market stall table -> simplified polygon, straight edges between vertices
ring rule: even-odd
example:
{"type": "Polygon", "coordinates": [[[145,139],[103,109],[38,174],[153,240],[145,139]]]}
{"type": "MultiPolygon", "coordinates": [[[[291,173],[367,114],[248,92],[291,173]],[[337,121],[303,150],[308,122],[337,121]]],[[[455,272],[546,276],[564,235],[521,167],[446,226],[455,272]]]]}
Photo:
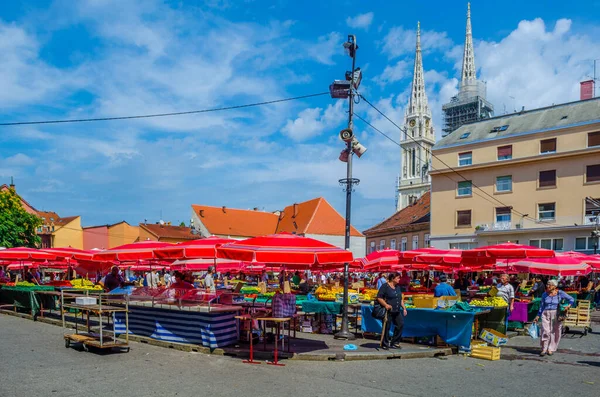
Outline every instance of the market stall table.
{"type": "MultiPolygon", "coordinates": [[[[274,346],[274,358],[273,362],[267,362],[267,364],[272,365],[279,366],[283,366],[285,365],[278,362],[278,346],[279,342],[280,330],[282,324],[287,322],[291,322],[292,318],[290,317],[279,318],[273,317],[257,317],[256,320],[259,321],[263,321],[263,328],[265,332],[267,323],[267,322],[271,322],[275,323],[276,327],[276,336],[274,346]]],[[[289,341],[290,335],[290,327],[288,327],[288,351],[289,353],[290,345],[289,341]]],[[[266,338],[262,338],[264,339],[264,348],[266,351],[266,338]]],[[[284,343],[282,338],[282,344],[284,343]]]]}
{"type": "Polygon", "coordinates": [[[39,296],[36,292],[45,290],[48,291],[54,291],[53,287],[36,286],[34,287],[10,286],[4,285],[0,289],[0,303],[8,304],[13,306],[14,310],[21,309],[30,311],[31,315],[34,316],[38,313],[44,303],[46,307],[50,306],[52,298],[39,296]]]}
{"type": "MultiPolygon", "coordinates": [[[[465,347],[470,346],[472,335],[473,324],[476,316],[480,316],[490,313],[486,308],[478,308],[471,312],[461,311],[454,311],[431,309],[424,309],[408,308],[407,315],[404,319],[403,337],[426,337],[439,335],[442,340],[448,344],[465,347]]],[[[361,309],[362,313],[362,330],[365,332],[378,333],[382,333],[382,322],[373,318],[372,313],[373,306],[367,305],[363,305],[361,309]]]]}

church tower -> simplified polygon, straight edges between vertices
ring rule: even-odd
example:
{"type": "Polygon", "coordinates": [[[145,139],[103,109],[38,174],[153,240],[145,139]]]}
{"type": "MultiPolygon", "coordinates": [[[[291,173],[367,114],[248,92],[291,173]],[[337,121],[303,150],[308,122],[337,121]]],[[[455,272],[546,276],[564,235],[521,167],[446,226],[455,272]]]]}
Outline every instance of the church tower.
{"type": "Polygon", "coordinates": [[[493,105],[486,100],[486,86],[484,82],[477,80],[475,62],[472,32],[470,3],[468,3],[465,40],[462,67],[461,81],[459,88],[459,92],[456,96],[452,97],[449,103],[443,105],[442,109],[444,114],[443,136],[446,136],[464,124],[482,120],[493,117],[494,111],[493,105]]]}
{"type": "Polygon", "coordinates": [[[435,142],[432,118],[425,89],[424,75],[420,37],[420,23],[418,23],[417,31],[415,59],[411,95],[405,112],[404,125],[404,130],[401,134],[401,171],[397,186],[396,206],[398,211],[410,205],[430,189],[430,181],[429,172],[431,161],[431,149],[435,142]]]}

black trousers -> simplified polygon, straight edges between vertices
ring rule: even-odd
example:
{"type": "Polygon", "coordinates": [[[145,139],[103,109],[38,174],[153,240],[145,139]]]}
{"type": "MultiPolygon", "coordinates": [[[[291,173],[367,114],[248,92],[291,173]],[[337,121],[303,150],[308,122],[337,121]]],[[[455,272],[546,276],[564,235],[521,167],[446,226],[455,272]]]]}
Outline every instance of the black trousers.
{"type": "Polygon", "coordinates": [[[384,346],[390,346],[399,343],[402,335],[404,321],[402,312],[387,312],[387,320],[385,330],[383,330],[384,334],[383,343],[384,346]],[[390,328],[392,324],[395,326],[395,327],[391,340],[389,334],[390,328]]]}

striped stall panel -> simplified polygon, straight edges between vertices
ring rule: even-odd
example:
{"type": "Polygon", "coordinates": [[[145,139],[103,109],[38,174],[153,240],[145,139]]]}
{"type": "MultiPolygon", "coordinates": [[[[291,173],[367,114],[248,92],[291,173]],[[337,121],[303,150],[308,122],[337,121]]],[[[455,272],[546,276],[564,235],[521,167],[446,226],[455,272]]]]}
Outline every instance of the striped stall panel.
{"type": "MultiPolygon", "coordinates": [[[[237,322],[235,318],[236,312],[214,313],[204,313],[147,307],[141,307],[129,305],[129,333],[164,341],[195,344],[200,344],[206,347],[215,348],[227,346],[236,343],[238,339],[237,322]]],[[[125,313],[118,311],[115,315],[115,329],[118,334],[125,334],[125,313]]]]}

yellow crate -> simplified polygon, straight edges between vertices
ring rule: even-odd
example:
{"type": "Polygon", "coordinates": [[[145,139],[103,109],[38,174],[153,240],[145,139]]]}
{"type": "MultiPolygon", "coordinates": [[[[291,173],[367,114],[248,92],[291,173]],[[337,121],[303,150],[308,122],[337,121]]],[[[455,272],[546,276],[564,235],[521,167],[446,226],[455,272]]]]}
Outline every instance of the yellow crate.
{"type": "Polygon", "coordinates": [[[439,298],[438,298],[431,296],[420,296],[417,295],[413,296],[413,303],[416,308],[437,308],[437,305],[439,298]]]}
{"type": "Polygon", "coordinates": [[[471,352],[470,356],[474,358],[483,359],[493,361],[499,360],[501,355],[501,347],[491,347],[484,344],[471,345],[471,352]]]}

